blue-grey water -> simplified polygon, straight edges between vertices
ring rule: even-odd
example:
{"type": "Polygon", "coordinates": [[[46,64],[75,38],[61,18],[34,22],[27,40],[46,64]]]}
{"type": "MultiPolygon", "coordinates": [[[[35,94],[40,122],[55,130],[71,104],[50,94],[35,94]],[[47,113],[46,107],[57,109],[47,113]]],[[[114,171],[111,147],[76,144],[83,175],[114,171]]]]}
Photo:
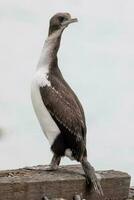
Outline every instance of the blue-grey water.
{"type": "MultiPolygon", "coordinates": [[[[122,0],[115,1],[99,0],[90,1],[86,0],[75,0],[71,1],[65,0],[54,1],[50,0],[30,1],[25,0],[18,3],[18,0],[2,0],[0,3],[0,27],[1,25],[0,37],[0,130],[3,134],[0,137],[0,169],[16,168],[26,166],[41,164],[48,164],[51,159],[51,154],[48,143],[40,128],[32,107],[30,97],[30,85],[33,74],[36,67],[44,41],[47,36],[48,20],[55,13],[61,11],[66,11],[79,18],[79,23],[72,25],[64,32],[59,55],[59,65],[65,77],[76,92],[82,103],[86,114],[86,118],[88,129],[87,140],[88,158],[97,169],[114,169],[128,172],[132,177],[132,184],[134,184],[134,36],[134,1],[130,0],[126,1],[122,0]]],[[[68,164],[73,163],[64,157],[62,164],[68,164]]]]}

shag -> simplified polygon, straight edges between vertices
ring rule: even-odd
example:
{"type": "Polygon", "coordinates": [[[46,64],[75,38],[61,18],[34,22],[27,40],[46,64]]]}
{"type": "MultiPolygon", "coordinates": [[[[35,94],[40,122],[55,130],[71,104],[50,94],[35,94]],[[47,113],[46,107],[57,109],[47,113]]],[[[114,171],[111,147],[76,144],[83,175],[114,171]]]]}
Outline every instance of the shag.
{"type": "Polygon", "coordinates": [[[53,157],[50,166],[51,170],[57,169],[60,163],[61,157],[66,156],[73,160],[80,162],[82,166],[86,176],[88,183],[92,182],[94,188],[101,197],[103,193],[100,183],[97,179],[94,168],[90,164],[87,159],[86,140],[86,126],[85,117],[84,113],[83,108],[78,98],[74,92],[65,80],[58,66],[58,60],[57,55],[60,45],[61,37],[63,32],[68,25],[72,23],[77,22],[77,18],[71,18],[71,15],[68,13],[59,13],[55,15],[50,19],[49,32],[42,51],[32,83],[31,92],[31,96],[34,109],[42,129],[46,136],[49,142],[51,149],[53,153],[53,157]]]}

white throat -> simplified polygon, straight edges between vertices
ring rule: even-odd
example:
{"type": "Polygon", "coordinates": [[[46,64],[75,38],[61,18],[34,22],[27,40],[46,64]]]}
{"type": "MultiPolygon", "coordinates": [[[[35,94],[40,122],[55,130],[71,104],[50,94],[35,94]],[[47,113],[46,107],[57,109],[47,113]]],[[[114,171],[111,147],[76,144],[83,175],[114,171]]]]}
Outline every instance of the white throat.
{"type": "Polygon", "coordinates": [[[60,37],[61,31],[62,30],[59,30],[49,36],[48,37],[45,42],[42,50],[38,65],[37,66],[36,72],[35,74],[35,78],[39,86],[43,87],[47,85],[47,86],[51,86],[51,84],[49,80],[48,79],[49,74],[50,66],[54,58],[54,54],[55,52],[54,53],[58,40],[57,42],[59,35],[60,37]]]}
{"type": "Polygon", "coordinates": [[[55,32],[49,36],[48,37],[45,42],[43,48],[43,50],[42,50],[38,65],[37,64],[37,69],[40,68],[49,68],[50,65],[53,59],[53,55],[55,48],[56,47],[58,38],[61,34],[62,30],[59,30],[55,32]]]}
{"type": "Polygon", "coordinates": [[[40,124],[42,129],[49,141],[50,145],[52,145],[56,138],[60,133],[60,131],[57,125],[51,116],[43,102],[40,92],[40,88],[39,90],[40,87],[46,88],[44,87],[51,87],[51,83],[49,79],[49,71],[51,62],[52,62],[54,50],[57,45],[57,40],[61,33],[61,31],[58,31],[53,34],[49,36],[45,42],[37,67],[32,83],[31,90],[31,96],[34,109],[40,124]]]}

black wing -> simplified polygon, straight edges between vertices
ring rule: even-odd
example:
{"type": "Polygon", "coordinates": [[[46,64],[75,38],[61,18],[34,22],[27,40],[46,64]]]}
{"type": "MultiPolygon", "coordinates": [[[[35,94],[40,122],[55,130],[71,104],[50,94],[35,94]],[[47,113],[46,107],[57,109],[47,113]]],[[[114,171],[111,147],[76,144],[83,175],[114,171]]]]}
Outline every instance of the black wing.
{"type": "Polygon", "coordinates": [[[40,87],[40,92],[44,103],[51,115],[63,126],[67,129],[68,129],[70,133],[74,134],[78,140],[79,140],[83,139],[85,142],[86,128],[85,119],[83,110],[81,105],[79,101],[76,96],[71,89],[64,80],[60,80],[59,82],[59,78],[55,77],[54,76],[51,82],[52,85],[50,86],[40,87]]]}

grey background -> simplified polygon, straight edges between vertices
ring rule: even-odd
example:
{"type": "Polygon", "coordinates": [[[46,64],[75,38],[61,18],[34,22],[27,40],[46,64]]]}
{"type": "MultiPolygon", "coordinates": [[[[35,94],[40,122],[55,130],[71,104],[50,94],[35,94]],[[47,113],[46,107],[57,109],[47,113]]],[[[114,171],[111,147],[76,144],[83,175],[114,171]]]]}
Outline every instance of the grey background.
{"type": "MultiPolygon", "coordinates": [[[[54,14],[60,11],[66,11],[71,13],[73,17],[78,17],[79,23],[72,25],[64,32],[59,55],[59,64],[66,80],[68,81],[79,97],[83,105],[86,115],[88,130],[87,146],[88,150],[88,157],[96,169],[114,169],[126,171],[132,175],[134,184],[134,99],[134,8],[134,0],[96,0],[92,1],[86,0],[60,0],[56,1],[50,0],[25,0],[21,1],[15,0],[1,0],[0,5],[0,106],[0,169],[14,168],[39,164],[45,164],[50,162],[51,156],[48,143],[41,130],[32,107],[30,97],[30,83],[37,64],[44,41],[47,36],[49,18],[54,14]]],[[[73,163],[66,158],[61,162],[65,164],[73,163]]]]}

